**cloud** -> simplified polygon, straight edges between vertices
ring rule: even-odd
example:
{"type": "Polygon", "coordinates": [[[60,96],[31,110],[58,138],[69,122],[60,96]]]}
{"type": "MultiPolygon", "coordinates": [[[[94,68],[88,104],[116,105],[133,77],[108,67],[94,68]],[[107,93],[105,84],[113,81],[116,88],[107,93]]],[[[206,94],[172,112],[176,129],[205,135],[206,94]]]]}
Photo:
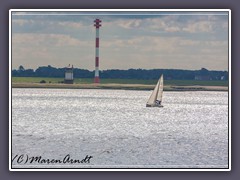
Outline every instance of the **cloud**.
{"type": "MultiPolygon", "coordinates": [[[[194,34],[199,33],[214,33],[220,29],[227,29],[228,25],[227,20],[220,16],[208,15],[203,16],[175,15],[169,15],[149,16],[139,15],[139,19],[136,15],[134,16],[126,16],[129,18],[124,18],[121,16],[103,16],[102,21],[104,29],[117,29],[126,31],[131,30],[141,31],[143,33],[170,33],[173,35],[177,35],[177,33],[190,33],[194,34]]],[[[52,16],[50,15],[39,15],[34,16],[30,16],[17,16],[13,18],[13,24],[16,26],[12,29],[16,32],[26,32],[24,31],[33,32],[40,32],[44,31],[44,33],[58,33],[62,34],[71,32],[76,34],[83,29],[85,32],[89,31],[89,28],[93,27],[93,22],[94,16],[87,16],[57,15],[52,16]]]]}
{"type": "Polygon", "coordinates": [[[31,21],[24,19],[13,19],[12,21],[13,25],[17,25],[22,26],[32,23],[31,21]]]}
{"type": "Polygon", "coordinates": [[[214,69],[220,69],[224,66],[227,67],[228,58],[227,51],[228,41],[218,41],[210,40],[206,41],[198,40],[187,39],[184,37],[159,37],[145,36],[140,38],[133,38],[125,40],[121,40],[107,41],[108,46],[102,46],[101,53],[101,68],[111,68],[111,66],[115,68],[117,67],[127,69],[131,67],[144,68],[174,68],[181,69],[181,68],[192,69],[194,66],[196,70],[203,67],[214,69]],[[219,65],[218,61],[222,62],[219,65]]]}
{"type": "Polygon", "coordinates": [[[128,20],[121,20],[118,22],[119,26],[124,28],[127,29],[140,28],[141,25],[143,20],[139,19],[132,19],[128,20]]]}
{"type": "Polygon", "coordinates": [[[77,46],[87,46],[91,43],[88,41],[81,41],[78,39],[74,38],[69,35],[61,34],[47,34],[29,33],[20,34],[22,33],[15,33],[17,34],[13,34],[12,39],[13,45],[17,45],[18,44],[22,45],[35,46],[51,46],[58,47],[77,46]]]}
{"type": "Polygon", "coordinates": [[[208,21],[198,21],[200,22],[191,23],[187,24],[187,26],[182,28],[182,30],[188,32],[192,33],[205,32],[213,32],[213,23],[208,21]]]}
{"type": "MultiPolygon", "coordinates": [[[[228,20],[225,16],[199,15],[176,15],[162,15],[146,16],[142,15],[126,16],[99,16],[103,25],[100,30],[100,68],[122,68],[126,69],[131,68],[188,68],[192,69],[198,67],[210,67],[214,70],[214,66],[218,68],[222,65],[222,69],[226,69],[228,58],[228,45],[227,36],[228,20]],[[221,63],[215,64],[218,59],[221,63]]],[[[95,49],[95,29],[93,26],[93,20],[96,16],[35,16],[27,16],[21,15],[13,18],[13,31],[12,35],[13,55],[13,63],[18,65],[26,62],[30,65],[38,66],[42,63],[46,63],[58,66],[64,66],[69,63],[81,68],[90,69],[94,69],[95,49]]]]}
{"type": "Polygon", "coordinates": [[[69,22],[65,21],[63,22],[59,22],[58,25],[61,26],[71,28],[79,29],[85,27],[81,22],[69,22]]]}

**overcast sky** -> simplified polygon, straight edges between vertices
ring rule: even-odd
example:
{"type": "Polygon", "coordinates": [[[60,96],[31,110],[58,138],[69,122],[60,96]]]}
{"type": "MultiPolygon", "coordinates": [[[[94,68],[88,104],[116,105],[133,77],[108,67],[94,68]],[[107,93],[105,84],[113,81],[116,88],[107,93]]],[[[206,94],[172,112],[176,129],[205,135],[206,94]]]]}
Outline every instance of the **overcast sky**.
{"type": "Polygon", "coordinates": [[[56,67],[64,67],[71,63],[77,68],[93,70],[95,65],[95,29],[93,24],[94,18],[99,18],[103,21],[100,30],[100,70],[113,69],[127,69],[131,68],[154,69],[184,69],[195,70],[203,67],[212,70],[228,70],[228,12],[121,12],[17,12],[12,12],[12,68],[15,69],[22,65],[26,68],[31,68],[35,69],[40,66],[45,66],[50,65],[56,67]]]}

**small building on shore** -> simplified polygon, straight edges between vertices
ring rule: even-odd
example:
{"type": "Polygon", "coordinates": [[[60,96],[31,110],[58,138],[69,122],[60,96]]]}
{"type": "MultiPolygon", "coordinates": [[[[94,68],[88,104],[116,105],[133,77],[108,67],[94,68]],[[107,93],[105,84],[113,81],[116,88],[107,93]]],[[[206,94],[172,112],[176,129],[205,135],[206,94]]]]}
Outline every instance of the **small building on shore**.
{"type": "Polygon", "coordinates": [[[74,65],[70,66],[70,63],[69,66],[65,68],[65,76],[64,83],[67,84],[73,84],[74,80],[73,75],[73,66],[74,65]]]}

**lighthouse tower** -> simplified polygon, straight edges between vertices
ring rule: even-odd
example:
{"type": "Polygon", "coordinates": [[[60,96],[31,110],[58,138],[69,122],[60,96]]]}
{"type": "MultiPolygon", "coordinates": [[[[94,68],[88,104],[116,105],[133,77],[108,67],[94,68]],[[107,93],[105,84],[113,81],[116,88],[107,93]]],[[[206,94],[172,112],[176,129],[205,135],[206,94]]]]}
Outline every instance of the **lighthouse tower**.
{"type": "Polygon", "coordinates": [[[96,28],[96,44],[95,59],[95,74],[94,83],[98,83],[100,82],[99,75],[99,29],[101,26],[101,24],[99,23],[103,22],[99,19],[95,19],[94,21],[94,25],[96,28]]]}

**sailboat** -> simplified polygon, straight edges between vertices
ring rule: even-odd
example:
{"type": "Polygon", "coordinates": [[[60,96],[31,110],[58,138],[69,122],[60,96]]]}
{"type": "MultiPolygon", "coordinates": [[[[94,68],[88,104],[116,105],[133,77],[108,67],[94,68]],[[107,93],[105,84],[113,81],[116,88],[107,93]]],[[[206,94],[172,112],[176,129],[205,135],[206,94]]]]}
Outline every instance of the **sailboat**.
{"type": "Polygon", "coordinates": [[[150,97],[147,102],[146,107],[162,107],[164,106],[160,103],[162,103],[163,87],[163,76],[162,74],[158,81],[150,97]]]}

